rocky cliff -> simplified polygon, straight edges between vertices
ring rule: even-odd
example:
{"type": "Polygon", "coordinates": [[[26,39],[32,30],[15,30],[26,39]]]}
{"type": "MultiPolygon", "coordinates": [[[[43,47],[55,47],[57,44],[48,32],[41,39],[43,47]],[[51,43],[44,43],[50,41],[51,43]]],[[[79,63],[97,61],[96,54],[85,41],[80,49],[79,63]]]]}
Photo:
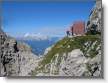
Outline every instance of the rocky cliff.
{"type": "Polygon", "coordinates": [[[96,4],[92,10],[91,11],[88,22],[87,23],[87,31],[90,33],[95,33],[93,34],[100,33],[102,29],[102,6],[101,2],[102,4],[101,0],[96,0],[96,4]]]}
{"type": "Polygon", "coordinates": [[[45,55],[42,60],[41,62],[40,60],[38,67],[36,67],[34,71],[31,71],[30,75],[41,76],[65,76],[82,77],[102,77],[102,64],[101,43],[102,43],[101,38],[101,32],[102,28],[101,17],[102,19],[101,15],[102,11],[101,6],[101,1],[99,0],[95,2],[97,3],[96,4],[92,10],[90,16],[89,15],[89,20],[86,26],[87,30],[87,32],[86,34],[82,36],[70,37],[66,37],[61,40],[58,42],[48,50],[48,48],[46,53],[45,51],[45,55]]]}
{"type": "Polygon", "coordinates": [[[27,45],[26,44],[21,42],[17,42],[15,39],[8,36],[1,30],[3,29],[0,29],[0,52],[1,64],[0,62],[1,68],[1,75],[4,76],[27,76],[30,71],[35,67],[37,67],[34,65],[36,65],[38,60],[37,59],[38,57],[31,52],[31,48],[27,45]]]}
{"type": "Polygon", "coordinates": [[[31,75],[48,76],[86,76],[84,77],[89,76],[101,76],[101,42],[100,35],[85,35],[87,36],[82,36],[70,38],[66,37],[65,38],[61,40],[53,46],[49,52],[44,56],[42,60],[39,64],[39,65],[35,70],[31,72],[31,75]]]}
{"type": "Polygon", "coordinates": [[[44,54],[46,54],[42,57],[38,57],[31,52],[31,49],[28,45],[24,44],[26,43],[18,42],[14,39],[10,37],[8,37],[0,28],[0,50],[1,64],[0,62],[1,68],[1,74],[4,76],[46,76],[63,76],[84,77],[102,77],[102,54],[101,50],[102,46],[101,33],[102,28],[101,17],[102,19],[101,12],[102,14],[101,4],[100,0],[98,0],[96,3],[96,4],[90,14],[88,22],[86,26],[87,30],[87,32],[86,34],[82,36],[66,37],[65,37],[59,41],[54,45],[53,46],[48,48],[44,54]]]}

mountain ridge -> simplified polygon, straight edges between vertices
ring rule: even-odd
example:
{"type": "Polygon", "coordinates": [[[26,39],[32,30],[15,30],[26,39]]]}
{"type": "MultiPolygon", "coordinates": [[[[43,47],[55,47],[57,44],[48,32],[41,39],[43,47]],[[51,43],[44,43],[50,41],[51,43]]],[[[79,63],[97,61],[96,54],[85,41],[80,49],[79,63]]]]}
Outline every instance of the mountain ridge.
{"type": "Polygon", "coordinates": [[[36,76],[40,75],[45,76],[57,76],[55,75],[62,76],[88,76],[86,75],[91,76],[91,75],[96,76],[101,76],[101,54],[100,35],[85,35],[87,36],[74,37],[70,38],[66,37],[59,41],[46,52],[46,54],[43,58],[41,62],[40,62],[38,66],[35,70],[31,72],[31,75],[35,75],[36,76]],[[94,69],[97,68],[96,70],[94,69]],[[78,67],[79,66],[81,67],[78,67]]]}
{"type": "Polygon", "coordinates": [[[26,33],[26,34],[20,37],[16,37],[17,39],[28,40],[39,40],[37,41],[46,40],[50,40],[52,38],[58,38],[56,37],[52,37],[38,33],[26,33]]]}
{"type": "Polygon", "coordinates": [[[47,49],[46,48],[45,55],[41,57],[36,56],[35,54],[31,52],[31,50],[30,46],[24,43],[16,41],[14,38],[9,37],[4,33],[2,31],[0,27],[0,50],[1,62],[0,64],[1,68],[1,72],[2,76],[62,76],[81,77],[87,77],[92,78],[94,77],[99,78],[103,78],[102,71],[103,73],[102,62],[102,56],[103,58],[102,51],[102,44],[103,42],[101,38],[102,23],[100,19],[102,18],[101,14],[102,12],[101,5],[101,1],[100,0],[96,1],[96,5],[93,9],[88,20],[88,22],[86,26],[87,30],[87,32],[85,35],[70,37],[65,37],[47,49]]]}
{"type": "Polygon", "coordinates": [[[39,55],[39,56],[44,54],[45,49],[51,46],[57,42],[57,40],[58,42],[60,38],[56,37],[52,37],[52,38],[46,40],[42,40],[32,39],[33,40],[29,39],[21,38],[17,38],[16,37],[17,41],[24,42],[27,44],[32,48],[32,52],[37,55],[39,55]]]}

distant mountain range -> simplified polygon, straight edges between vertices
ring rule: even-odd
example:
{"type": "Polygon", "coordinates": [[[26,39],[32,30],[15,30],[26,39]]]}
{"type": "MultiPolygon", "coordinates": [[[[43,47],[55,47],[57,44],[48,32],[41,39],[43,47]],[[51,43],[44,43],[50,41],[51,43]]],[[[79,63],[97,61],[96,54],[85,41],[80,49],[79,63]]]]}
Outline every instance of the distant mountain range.
{"type": "Polygon", "coordinates": [[[46,40],[51,39],[47,36],[39,33],[38,34],[30,33],[26,33],[22,38],[25,40],[46,40]]]}
{"type": "Polygon", "coordinates": [[[50,37],[40,34],[30,34],[28,33],[26,34],[22,37],[17,37],[16,39],[21,42],[24,42],[31,46],[33,53],[35,53],[37,55],[43,55],[46,48],[50,47],[51,46],[57,42],[60,38],[61,37],[50,37]]]}

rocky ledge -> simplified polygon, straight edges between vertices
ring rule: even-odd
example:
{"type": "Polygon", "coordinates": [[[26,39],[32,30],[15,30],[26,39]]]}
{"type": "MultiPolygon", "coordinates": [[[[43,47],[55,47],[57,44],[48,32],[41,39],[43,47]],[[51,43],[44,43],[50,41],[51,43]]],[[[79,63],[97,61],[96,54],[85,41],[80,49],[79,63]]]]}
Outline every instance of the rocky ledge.
{"type": "Polygon", "coordinates": [[[2,30],[1,28],[0,30],[0,50],[1,64],[0,62],[1,68],[1,75],[4,76],[28,76],[29,72],[34,69],[35,66],[36,68],[36,65],[39,60],[37,56],[33,54],[30,47],[26,44],[22,42],[18,42],[13,38],[6,35],[2,30]]]}

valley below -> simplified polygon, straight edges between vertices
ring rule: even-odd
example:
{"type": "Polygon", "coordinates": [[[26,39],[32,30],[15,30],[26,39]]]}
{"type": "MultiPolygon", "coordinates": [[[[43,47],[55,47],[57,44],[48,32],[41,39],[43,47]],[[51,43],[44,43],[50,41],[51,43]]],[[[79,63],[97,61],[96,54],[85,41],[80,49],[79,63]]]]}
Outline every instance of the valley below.
{"type": "Polygon", "coordinates": [[[102,47],[103,41],[101,37],[102,35],[101,30],[102,32],[102,24],[101,20],[102,18],[101,14],[102,8],[101,10],[100,0],[99,2],[97,1],[95,6],[94,7],[91,12],[88,20],[86,25],[85,26],[87,31],[82,35],[66,36],[65,36],[62,38],[50,38],[43,36],[36,37],[38,36],[33,34],[31,37],[29,34],[26,34],[24,38],[14,38],[10,36],[6,35],[6,34],[0,27],[0,53],[1,61],[0,65],[1,71],[1,76],[60,76],[65,77],[70,76],[71,78],[76,77],[88,77],[92,78],[94,77],[98,78],[102,78],[103,74],[103,63],[102,56],[103,58],[102,51],[102,47]]]}

